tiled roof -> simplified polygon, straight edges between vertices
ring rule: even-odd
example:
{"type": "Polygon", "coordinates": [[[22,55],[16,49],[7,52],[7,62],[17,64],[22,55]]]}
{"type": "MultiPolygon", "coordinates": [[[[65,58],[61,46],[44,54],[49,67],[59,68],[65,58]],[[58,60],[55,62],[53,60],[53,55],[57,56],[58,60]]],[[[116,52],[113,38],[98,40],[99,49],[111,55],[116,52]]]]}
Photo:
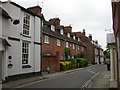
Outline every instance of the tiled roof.
{"type": "Polygon", "coordinates": [[[50,36],[63,40],[76,44],[82,46],[86,47],[86,46],[83,42],[79,42],[76,40],[71,39],[73,38],[68,38],[67,36],[59,34],[59,33],[55,31],[55,32],[51,30],[50,29],[47,25],[43,27],[43,33],[50,36]]]}
{"type": "Polygon", "coordinates": [[[5,18],[10,19],[11,18],[7,12],[1,7],[0,8],[0,14],[2,14],[2,16],[7,17],[5,18]]]}

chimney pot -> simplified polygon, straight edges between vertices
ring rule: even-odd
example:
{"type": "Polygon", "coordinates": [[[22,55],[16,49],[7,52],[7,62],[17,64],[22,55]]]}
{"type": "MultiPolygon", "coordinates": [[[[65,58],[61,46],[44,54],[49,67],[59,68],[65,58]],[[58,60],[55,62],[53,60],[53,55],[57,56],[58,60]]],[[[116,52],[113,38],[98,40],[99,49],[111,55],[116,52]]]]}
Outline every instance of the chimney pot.
{"type": "Polygon", "coordinates": [[[89,34],[89,39],[92,40],[92,36],[93,35],[89,34]]]}
{"type": "Polygon", "coordinates": [[[83,35],[85,35],[85,29],[83,29],[83,35]]]}

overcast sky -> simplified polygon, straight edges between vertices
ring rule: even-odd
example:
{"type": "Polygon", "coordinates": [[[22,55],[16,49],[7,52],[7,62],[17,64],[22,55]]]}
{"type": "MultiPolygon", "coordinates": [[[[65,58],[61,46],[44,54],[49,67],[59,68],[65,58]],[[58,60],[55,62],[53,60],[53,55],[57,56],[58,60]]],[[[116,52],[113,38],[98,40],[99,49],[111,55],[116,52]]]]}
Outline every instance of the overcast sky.
{"type": "MultiPolygon", "coordinates": [[[[84,28],[86,31],[86,35],[92,34],[93,38],[93,40],[98,40],[99,44],[103,46],[101,47],[105,49],[106,45],[106,33],[110,33],[108,32],[106,32],[105,29],[112,29],[112,13],[111,4],[111,0],[11,0],[22,6],[26,8],[29,7],[37,5],[37,2],[43,9],[42,8],[42,12],[44,15],[46,20],[49,20],[51,18],[59,17],[61,21],[61,25],[67,26],[71,24],[72,28],[73,28],[72,30],[73,32],[77,31],[81,31],[82,32],[84,28]],[[43,4],[41,3],[42,1],[43,3],[43,4]]],[[[1,0],[4,1],[6,0],[1,0]]]]}

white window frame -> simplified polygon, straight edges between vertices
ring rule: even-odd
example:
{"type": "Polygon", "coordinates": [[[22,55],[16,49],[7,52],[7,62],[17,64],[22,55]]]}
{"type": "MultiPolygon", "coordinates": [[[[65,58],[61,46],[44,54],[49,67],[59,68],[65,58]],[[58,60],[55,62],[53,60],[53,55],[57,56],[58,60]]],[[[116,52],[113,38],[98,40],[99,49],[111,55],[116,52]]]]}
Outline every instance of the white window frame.
{"type": "Polygon", "coordinates": [[[70,43],[66,42],[66,47],[69,48],[69,44],[70,43]]]}
{"type": "Polygon", "coordinates": [[[58,38],[57,41],[57,46],[61,46],[61,42],[58,38]]]}
{"type": "Polygon", "coordinates": [[[82,51],[84,51],[84,47],[82,47],[82,51]]]}
{"type": "Polygon", "coordinates": [[[30,43],[26,41],[22,41],[22,65],[29,65],[30,63],[30,43]],[[25,59],[27,62],[25,64],[25,59]],[[23,45],[23,43],[24,43],[24,44],[23,45]]]}
{"type": "Polygon", "coordinates": [[[29,14],[24,12],[23,21],[23,29],[22,34],[28,36],[30,36],[30,25],[31,27],[30,23],[31,25],[30,19],[30,15],[29,14]]]}
{"type": "Polygon", "coordinates": [[[73,36],[74,41],[75,40],[75,36],[73,36]]]}
{"type": "Polygon", "coordinates": [[[73,49],[75,49],[75,44],[73,44],[73,49]]]}
{"type": "Polygon", "coordinates": [[[80,50],[80,46],[78,44],[78,50],[80,50]]]}
{"type": "Polygon", "coordinates": [[[78,36],[78,41],[80,41],[80,38],[78,36]]]}
{"type": "Polygon", "coordinates": [[[72,56],[72,59],[74,59],[74,56],[72,56]]]}
{"type": "Polygon", "coordinates": [[[44,39],[44,43],[49,44],[50,44],[50,40],[49,36],[47,36],[45,35],[44,39]]]}
{"type": "Polygon", "coordinates": [[[63,34],[63,29],[61,29],[60,32],[60,34],[64,35],[63,34]]]}
{"type": "Polygon", "coordinates": [[[51,30],[54,31],[55,31],[55,26],[53,25],[51,25],[51,30]]]}
{"type": "Polygon", "coordinates": [[[67,33],[67,35],[70,39],[70,33],[67,33]]]}

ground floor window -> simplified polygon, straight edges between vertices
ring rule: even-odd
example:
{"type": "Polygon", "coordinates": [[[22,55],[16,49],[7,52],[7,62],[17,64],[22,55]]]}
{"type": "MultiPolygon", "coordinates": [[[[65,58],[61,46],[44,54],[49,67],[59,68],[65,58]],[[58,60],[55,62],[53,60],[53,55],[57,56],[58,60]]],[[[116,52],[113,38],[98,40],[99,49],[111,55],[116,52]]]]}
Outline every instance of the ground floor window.
{"type": "Polygon", "coordinates": [[[22,44],[22,64],[28,64],[29,58],[29,42],[25,41],[23,41],[22,44]]]}
{"type": "Polygon", "coordinates": [[[63,56],[61,56],[61,60],[63,60],[63,56]]]}

